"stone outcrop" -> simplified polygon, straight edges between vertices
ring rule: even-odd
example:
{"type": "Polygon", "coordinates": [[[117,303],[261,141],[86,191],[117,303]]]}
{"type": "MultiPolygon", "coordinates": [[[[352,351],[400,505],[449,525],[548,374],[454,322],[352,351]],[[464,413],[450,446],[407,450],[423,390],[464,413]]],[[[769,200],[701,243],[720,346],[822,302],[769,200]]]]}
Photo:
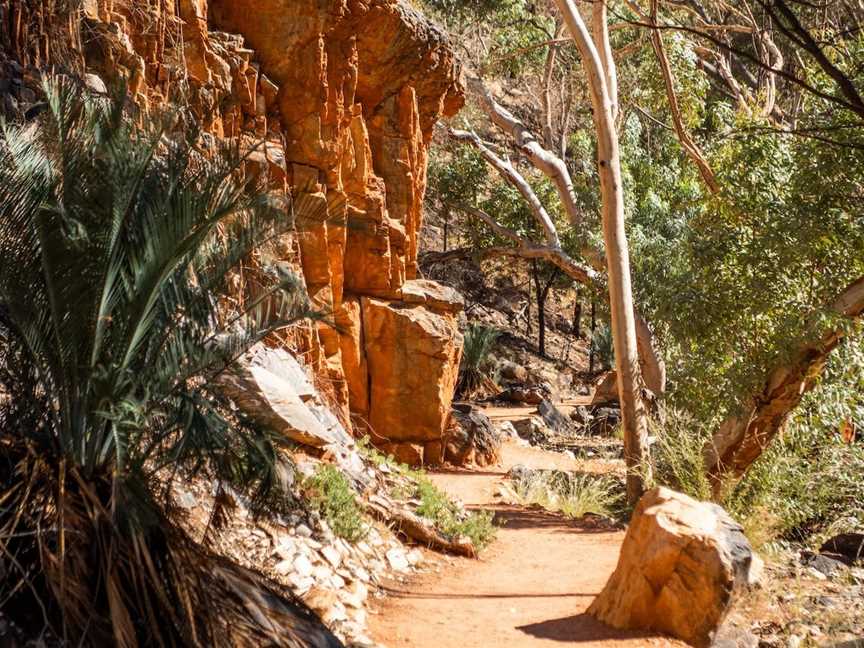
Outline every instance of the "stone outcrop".
{"type": "Polygon", "coordinates": [[[588,613],[611,626],[622,629],[657,631],[667,633],[698,647],[709,647],[736,596],[750,582],[753,554],[741,527],[718,505],[699,501],[660,486],[645,494],[635,510],[622,546],[617,568],[603,590],[589,608],[588,613]]]}
{"type": "Polygon", "coordinates": [[[312,302],[333,315],[333,324],[318,327],[318,367],[333,389],[334,400],[361,430],[368,430],[376,444],[418,464],[429,444],[441,443],[462,347],[455,320],[462,300],[450,290],[417,278],[418,238],[426,180],[427,151],[435,121],[460,109],[463,97],[452,55],[444,35],[402,0],[211,0],[211,21],[222,29],[243,34],[266,72],[280,88],[276,96],[281,119],[287,175],[295,190],[317,196],[327,204],[326,219],[297,221],[300,258],[312,302]]]}
{"type": "Polygon", "coordinates": [[[296,234],[274,243],[266,259],[301,270],[313,305],[328,316],[326,321],[294,336],[291,345],[315,369],[317,386],[326,391],[345,427],[367,432],[383,447],[397,442],[401,454],[439,453],[462,349],[456,322],[462,299],[451,290],[417,277],[418,239],[426,181],[427,152],[436,120],[455,113],[464,103],[458,68],[445,35],[403,0],[168,0],[158,3],[130,3],[117,0],[84,0],[79,16],[64,15],[54,23],[48,3],[15,1],[0,10],[3,16],[0,64],[8,57],[25,63],[12,81],[22,88],[2,111],[22,117],[37,96],[27,85],[38,86],[38,71],[53,63],[79,72],[92,88],[122,80],[143,114],[183,98],[210,138],[239,142],[250,154],[246,172],[264,175],[273,189],[294,195],[296,234]]]}
{"type": "Polygon", "coordinates": [[[473,405],[460,403],[454,404],[444,450],[444,461],[458,466],[474,465],[485,467],[500,463],[501,455],[501,435],[481,409],[473,405]]]}
{"type": "Polygon", "coordinates": [[[262,344],[257,344],[229,370],[225,372],[217,379],[222,392],[231,399],[245,415],[262,426],[280,433],[296,442],[318,448],[334,445],[345,448],[354,444],[340,422],[321,400],[309,377],[293,356],[281,349],[269,349],[262,344]]]}

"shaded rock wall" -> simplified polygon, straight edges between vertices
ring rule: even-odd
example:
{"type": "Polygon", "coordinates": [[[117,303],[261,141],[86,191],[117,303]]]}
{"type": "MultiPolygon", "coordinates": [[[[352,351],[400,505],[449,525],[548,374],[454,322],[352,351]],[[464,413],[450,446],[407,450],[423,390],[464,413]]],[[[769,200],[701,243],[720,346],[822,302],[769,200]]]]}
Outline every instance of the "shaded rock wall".
{"type": "MultiPolygon", "coordinates": [[[[136,4],[114,0],[84,0],[80,26],[69,28],[68,66],[96,74],[108,83],[123,77],[143,110],[184,97],[212,136],[266,144],[253,155],[253,167],[267,171],[271,184],[320,205],[316,218],[298,213],[296,236],[281,245],[279,256],[301,268],[312,302],[331,317],[302,339],[302,349],[345,420],[370,431],[378,444],[404,443],[420,460],[428,445],[435,455],[445,427],[462,348],[456,321],[462,298],[434,283],[417,279],[417,253],[428,149],[435,121],[460,109],[464,96],[447,37],[402,0],[150,0],[136,4]]],[[[50,56],[38,26],[45,17],[31,10],[32,3],[13,2],[8,18],[31,12],[35,16],[31,32],[15,35],[13,56],[43,67],[50,56]]]]}

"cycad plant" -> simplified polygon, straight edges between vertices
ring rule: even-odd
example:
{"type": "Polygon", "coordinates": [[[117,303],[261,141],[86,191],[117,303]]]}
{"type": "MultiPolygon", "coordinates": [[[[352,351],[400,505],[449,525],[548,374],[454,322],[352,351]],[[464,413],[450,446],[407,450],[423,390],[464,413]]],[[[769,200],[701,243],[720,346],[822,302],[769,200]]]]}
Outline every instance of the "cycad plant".
{"type": "Polygon", "coordinates": [[[459,371],[459,378],[456,392],[462,397],[468,398],[480,387],[486,375],[486,366],[490,354],[500,334],[497,329],[476,323],[471,323],[465,333],[463,351],[459,371]]]}
{"type": "Polygon", "coordinates": [[[0,144],[0,569],[0,608],[13,610],[77,646],[339,645],[305,610],[254,575],[209,554],[176,524],[169,489],[174,477],[201,474],[232,486],[262,508],[279,499],[279,440],[236,419],[210,382],[255,342],[308,314],[305,296],[296,282],[283,278],[240,312],[227,313],[219,304],[231,270],[255,248],[290,225],[291,205],[273,199],[256,180],[242,181],[243,157],[209,146],[175,114],[151,128],[138,126],[126,112],[122,95],[114,99],[92,97],[70,78],[46,82],[47,108],[33,124],[5,126],[0,144]]]}

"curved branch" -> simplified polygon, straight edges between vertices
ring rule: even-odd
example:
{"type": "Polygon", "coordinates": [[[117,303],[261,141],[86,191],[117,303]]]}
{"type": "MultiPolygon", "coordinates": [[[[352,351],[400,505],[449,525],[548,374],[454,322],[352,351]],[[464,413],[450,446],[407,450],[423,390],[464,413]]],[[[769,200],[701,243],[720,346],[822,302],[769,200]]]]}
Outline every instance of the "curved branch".
{"type": "MultiPolygon", "coordinates": [[[[680,108],[675,90],[673,73],[664,49],[661,32],[656,29],[652,29],[651,34],[652,45],[661,69],[674,127],[678,138],[685,152],[696,166],[704,182],[711,193],[716,193],[720,190],[714,173],[699,147],[692,138],[683,123],[680,108]]],[[[659,0],[651,0],[650,22],[656,26],[659,0]]]]}
{"type": "Polygon", "coordinates": [[[450,129],[449,134],[455,140],[469,143],[479,151],[482,157],[505,177],[522,195],[528,204],[531,212],[537,222],[541,226],[548,244],[553,247],[561,247],[556,227],[545,208],[527,181],[515,168],[509,161],[499,157],[484,144],[476,134],[472,132],[450,129]]]}
{"type": "Polygon", "coordinates": [[[506,133],[512,137],[518,147],[529,159],[534,166],[548,177],[554,184],[568,218],[575,227],[581,223],[581,212],[578,206],[575,192],[569,172],[561,159],[538,142],[536,138],[518,118],[497,103],[480,79],[470,79],[470,84],[480,98],[482,107],[493,123],[506,133]]]}
{"type": "MultiPolygon", "coordinates": [[[[704,449],[705,463],[717,496],[726,477],[741,477],[784,426],[790,414],[799,404],[804,395],[814,387],[830,354],[846,334],[846,329],[838,327],[824,331],[817,340],[803,343],[788,360],[771,371],[757,393],[750,397],[748,407],[742,415],[729,417],[720,426],[704,449]]],[[[829,312],[853,321],[860,321],[864,313],[864,277],[860,277],[846,288],[828,307],[829,312]]]]}

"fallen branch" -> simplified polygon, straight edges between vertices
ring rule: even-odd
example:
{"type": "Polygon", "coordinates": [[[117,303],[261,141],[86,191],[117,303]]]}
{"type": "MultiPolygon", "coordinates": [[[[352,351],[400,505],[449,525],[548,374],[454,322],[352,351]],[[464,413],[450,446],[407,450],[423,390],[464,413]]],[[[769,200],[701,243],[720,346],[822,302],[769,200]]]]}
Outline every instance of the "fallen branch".
{"type": "Polygon", "coordinates": [[[435,550],[471,558],[477,558],[477,551],[470,539],[463,537],[459,537],[452,540],[443,535],[430,521],[417,515],[408,509],[400,506],[379,496],[373,495],[364,504],[367,512],[373,517],[386,524],[397,534],[435,550]]]}

